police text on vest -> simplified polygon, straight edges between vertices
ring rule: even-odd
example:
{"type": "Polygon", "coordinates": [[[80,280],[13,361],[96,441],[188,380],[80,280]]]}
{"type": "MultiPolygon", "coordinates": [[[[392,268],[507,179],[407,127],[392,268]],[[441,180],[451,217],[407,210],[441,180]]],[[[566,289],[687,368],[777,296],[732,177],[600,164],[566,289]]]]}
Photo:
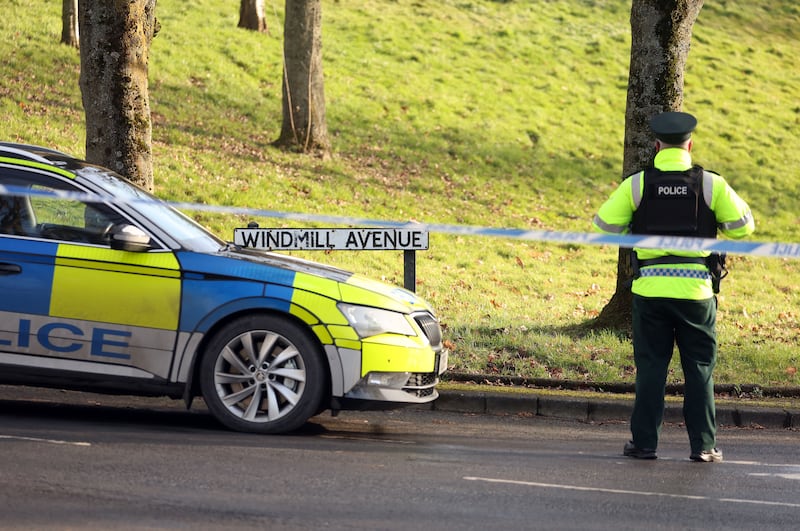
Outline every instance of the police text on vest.
{"type": "Polygon", "coordinates": [[[689,191],[687,185],[660,185],[657,189],[657,196],[684,196],[688,195],[689,191]]]}

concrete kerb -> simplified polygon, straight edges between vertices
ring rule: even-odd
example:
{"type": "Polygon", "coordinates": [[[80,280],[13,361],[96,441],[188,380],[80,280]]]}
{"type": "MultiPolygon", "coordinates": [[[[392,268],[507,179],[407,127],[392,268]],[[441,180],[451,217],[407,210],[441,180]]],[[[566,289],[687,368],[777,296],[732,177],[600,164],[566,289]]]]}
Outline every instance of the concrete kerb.
{"type": "MultiPolygon", "coordinates": [[[[601,398],[586,398],[527,392],[521,394],[478,390],[474,391],[452,390],[442,389],[438,399],[426,407],[436,411],[476,414],[505,415],[521,415],[550,417],[589,422],[629,421],[633,406],[633,401],[629,399],[601,398]]],[[[800,411],[791,411],[781,407],[741,407],[717,404],[718,423],[722,426],[728,426],[781,429],[786,428],[800,428],[800,411]]],[[[682,404],[668,403],[665,409],[665,422],[683,423],[682,404]]]]}

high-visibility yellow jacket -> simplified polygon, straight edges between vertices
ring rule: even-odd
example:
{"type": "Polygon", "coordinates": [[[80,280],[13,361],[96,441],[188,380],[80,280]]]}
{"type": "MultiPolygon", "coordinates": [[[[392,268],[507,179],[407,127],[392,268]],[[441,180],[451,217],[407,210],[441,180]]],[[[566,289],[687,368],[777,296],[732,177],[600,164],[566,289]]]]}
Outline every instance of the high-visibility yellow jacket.
{"type": "MultiPolygon", "coordinates": [[[[660,297],[693,300],[702,300],[714,297],[710,278],[701,278],[706,268],[703,264],[670,264],[646,266],[642,268],[642,275],[633,281],[632,293],[647,297],[660,297]]],[[[720,175],[706,171],[703,176],[704,200],[714,213],[719,230],[729,238],[739,239],[754,233],[755,225],[749,206],[736,193],[720,175]]],[[[629,233],[634,211],[639,207],[644,188],[644,171],[628,176],[600,208],[593,221],[593,226],[596,231],[615,234],[629,233]]],[[[671,147],[657,152],[653,166],[663,171],[685,171],[692,167],[691,153],[683,148],[671,147]]],[[[670,251],[633,248],[640,261],[666,256],[705,257],[711,253],[704,251],[670,251]]]]}

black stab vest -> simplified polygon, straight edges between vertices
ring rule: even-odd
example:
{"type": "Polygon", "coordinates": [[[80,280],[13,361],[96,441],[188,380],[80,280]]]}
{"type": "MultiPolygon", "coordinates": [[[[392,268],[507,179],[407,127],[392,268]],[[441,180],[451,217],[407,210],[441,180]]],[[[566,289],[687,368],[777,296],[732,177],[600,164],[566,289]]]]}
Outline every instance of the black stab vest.
{"type": "Polygon", "coordinates": [[[716,217],[703,198],[703,167],[695,166],[686,171],[663,171],[651,166],[644,171],[644,183],[641,203],[633,215],[632,226],[632,233],[639,234],[667,235],[706,238],[715,238],[717,233],[716,217]]]}

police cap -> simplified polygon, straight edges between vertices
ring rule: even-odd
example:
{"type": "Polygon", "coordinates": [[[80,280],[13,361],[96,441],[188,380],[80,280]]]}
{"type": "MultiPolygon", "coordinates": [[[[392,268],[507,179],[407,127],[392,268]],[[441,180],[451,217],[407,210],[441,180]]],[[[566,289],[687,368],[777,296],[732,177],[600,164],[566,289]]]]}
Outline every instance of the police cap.
{"type": "Polygon", "coordinates": [[[675,145],[681,144],[690,138],[692,132],[695,128],[697,124],[696,118],[690,114],[682,112],[663,112],[653,117],[650,121],[650,126],[655,137],[659,140],[668,144],[675,145]]]}

